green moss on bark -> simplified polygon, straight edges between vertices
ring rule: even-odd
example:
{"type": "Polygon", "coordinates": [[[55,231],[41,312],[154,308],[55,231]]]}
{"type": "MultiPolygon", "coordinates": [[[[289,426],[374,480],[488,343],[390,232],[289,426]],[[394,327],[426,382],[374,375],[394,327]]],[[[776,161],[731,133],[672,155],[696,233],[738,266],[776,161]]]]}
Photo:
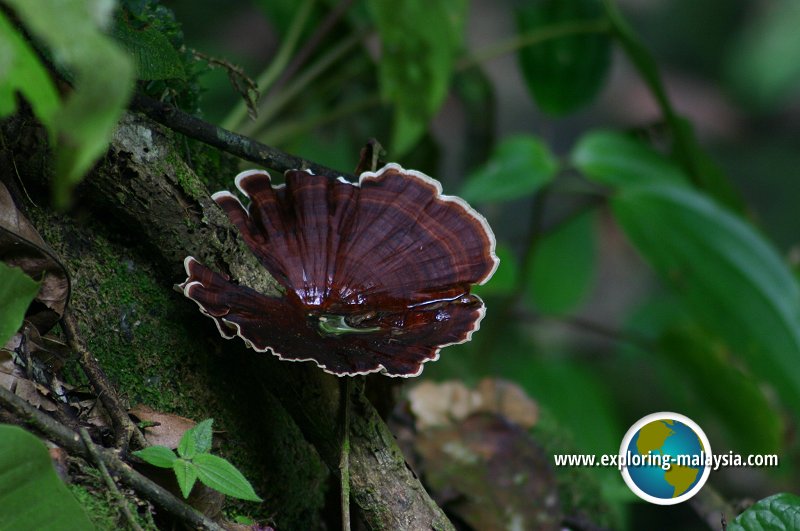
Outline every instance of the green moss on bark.
{"type": "Polygon", "coordinates": [[[327,471],[312,448],[305,441],[293,421],[248,368],[248,356],[260,355],[228,343],[232,348],[222,351],[214,324],[200,314],[194,304],[171,288],[183,278],[162,278],[134,241],[119,241],[103,226],[93,221],[83,222],[36,211],[33,220],[71,273],[73,293],[70,308],[77,318],[88,346],[128,406],[143,403],[158,411],[174,413],[196,420],[215,418],[215,429],[221,430],[219,454],[232,462],[250,479],[265,502],[259,506],[228,499],[227,506],[262,521],[272,521],[282,528],[318,528],[327,482],[327,471]]]}

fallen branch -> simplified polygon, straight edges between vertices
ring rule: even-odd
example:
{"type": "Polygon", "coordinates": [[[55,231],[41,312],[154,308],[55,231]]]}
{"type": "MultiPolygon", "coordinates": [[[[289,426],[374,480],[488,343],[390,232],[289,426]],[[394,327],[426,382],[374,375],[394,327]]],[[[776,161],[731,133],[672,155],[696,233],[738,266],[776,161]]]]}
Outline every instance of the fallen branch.
{"type": "Polygon", "coordinates": [[[310,169],[314,174],[321,175],[334,179],[340,176],[348,177],[347,174],[289,154],[256,141],[250,138],[222,128],[188,114],[172,106],[142,95],[136,95],[130,105],[131,109],[143,113],[153,120],[175,131],[248,161],[255,162],[267,168],[282,172],[292,169],[310,169]]]}
{"type": "Polygon", "coordinates": [[[74,317],[68,312],[63,317],[61,323],[69,345],[72,350],[79,355],[78,361],[84,373],[87,377],[112,421],[115,437],[115,445],[124,455],[132,439],[139,449],[148,446],[142,433],[130,418],[126,410],[122,405],[116,390],[111,384],[94,356],[90,353],[80,336],[74,317]]]}
{"type": "Polygon", "coordinates": [[[137,472],[118,458],[114,452],[95,445],[89,440],[85,441],[76,433],[37,409],[5,388],[0,387],[0,405],[12,412],[25,423],[72,454],[80,456],[91,463],[94,455],[103,462],[110,472],[147,499],[152,501],[189,525],[213,531],[223,531],[223,528],[180,500],[171,493],[137,472]]]}

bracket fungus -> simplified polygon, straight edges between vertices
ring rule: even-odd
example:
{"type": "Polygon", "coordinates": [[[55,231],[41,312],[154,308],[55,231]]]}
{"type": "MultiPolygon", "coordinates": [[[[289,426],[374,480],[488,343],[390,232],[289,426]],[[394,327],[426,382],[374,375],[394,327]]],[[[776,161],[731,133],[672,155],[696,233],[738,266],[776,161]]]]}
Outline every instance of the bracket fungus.
{"type": "Polygon", "coordinates": [[[252,169],[236,176],[236,187],[251,200],[247,208],[229,191],[216,192],[212,198],[227,214],[259,261],[286,290],[282,297],[267,296],[232,281],[188,256],[184,263],[189,278],[181,285],[184,295],[197,303],[203,313],[214,320],[223,338],[241,337],[250,348],[269,352],[286,361],[313,361],[325,371],[342,377],[383,371],[388,376],[419,376],[425,362],[437,359],[441,348],[470,340],[486,311],[482,299],[470,293],[471,285],[486,283],[498,266],[494,236],[484,217],[459,198],[442,194],[441,183],[419,172],[388,164],[378,171],[362,173],[357,185],[341,178],[333,180],[301,170],[286,171],[285,184],[273,185],[267,172],[252,169]]]}

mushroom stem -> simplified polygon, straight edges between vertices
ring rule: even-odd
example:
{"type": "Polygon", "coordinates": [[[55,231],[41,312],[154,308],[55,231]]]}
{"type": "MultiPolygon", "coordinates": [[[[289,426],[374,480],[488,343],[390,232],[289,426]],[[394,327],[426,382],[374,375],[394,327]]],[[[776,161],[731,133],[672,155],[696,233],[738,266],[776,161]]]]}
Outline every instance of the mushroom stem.
{"type": "Polygon", "coordinates": [[[352,383],[352,377],[345,377],[340,380],[340,401],[342,413],[341,448],[339,467],[340,472],[341,502],[342,531],[350,531],[350,475],[349,464],[350,442],[349,438],[350,422],[350,399],[352,383]]]}

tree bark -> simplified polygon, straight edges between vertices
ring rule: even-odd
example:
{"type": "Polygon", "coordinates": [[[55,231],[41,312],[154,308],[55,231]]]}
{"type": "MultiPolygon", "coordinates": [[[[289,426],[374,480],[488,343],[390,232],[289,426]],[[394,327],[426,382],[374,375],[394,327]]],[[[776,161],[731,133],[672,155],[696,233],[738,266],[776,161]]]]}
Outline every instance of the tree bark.
{"type": "MultiPolygon", "coordinates": [[[[183,259],[190,255],[218,271],[225,272],[241,283],[266,294],[275,295],[279,292],[277,283],[257,261],[222,212],[211,199],[203,183],[178,154],[168,132],[144,116],[129,114],[122,120],[106,157],[80,187],[81,205],[113,219],[147,249],[157,267],[174,283],[184,280],[183,259]]],[[[351,496],[363,521],[372,529],[453,529],[449,521],[408,467],[388,428],[363,394],[355,392],[351,398],[350,435],[351,496]]],[[[340,387],[336,377],[325,373],[310,363],[286,363],[268,355],[245,350],[240,341],[227,341],[220,338],[215,342],[233,359],[248,365],[257,382],[283,406],[333,474],[338,474],[339,456],[338,416],[340,387]]],[[[14,163],[26,186],[36,181],[44,185],[47,166],[36,169],[40,155],[15,158],[14,163]]],[[[94,330],[109,324],[95,321],[89,311],[77,316],[82,326],[94,330]]],[[[196,319],[213,328],[206,318],[196,311],[196,319]]],[[[14,180],[8,171],[4,171],[4,180],[14,180]]],[[[26,146],[24,139],[15,149],[26,146]]]]}

